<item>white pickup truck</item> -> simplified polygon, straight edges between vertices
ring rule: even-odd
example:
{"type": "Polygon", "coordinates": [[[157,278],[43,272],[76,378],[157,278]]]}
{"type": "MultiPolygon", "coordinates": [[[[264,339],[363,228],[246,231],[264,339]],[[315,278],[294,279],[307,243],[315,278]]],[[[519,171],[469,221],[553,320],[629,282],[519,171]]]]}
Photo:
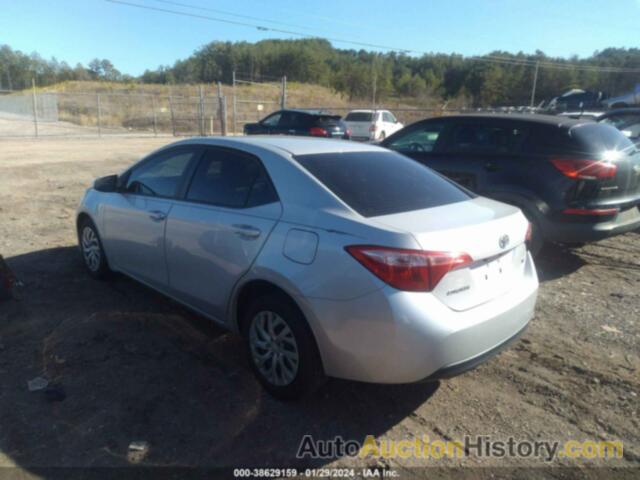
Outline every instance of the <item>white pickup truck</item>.
{"type": "Polygon", "coordinates": [[[351,132],[351,139],[361,141],[381,141],[404,126],[395,117],[392,113],[387,110],[351,110],[343,120],[351,132]]]}

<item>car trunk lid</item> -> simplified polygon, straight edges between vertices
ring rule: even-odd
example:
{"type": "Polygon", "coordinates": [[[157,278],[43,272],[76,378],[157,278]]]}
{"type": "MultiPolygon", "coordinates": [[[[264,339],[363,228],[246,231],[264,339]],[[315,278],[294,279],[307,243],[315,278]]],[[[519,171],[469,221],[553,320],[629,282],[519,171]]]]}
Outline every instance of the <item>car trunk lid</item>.
{"type": "Polygon", "coordinates": [[[527,221],[518,208],[479,197],[472,200],[427,209],[371,218],[376,223],[412,233],[422,250],[437,252],[459,252],[468,254],[472,259],[471,264],[452,270],[444,276],[431,293],[453,310],[461,311],[469,309],[503,295],[515,287],[524,274],[527,252],[525,241],[527,221]]]}

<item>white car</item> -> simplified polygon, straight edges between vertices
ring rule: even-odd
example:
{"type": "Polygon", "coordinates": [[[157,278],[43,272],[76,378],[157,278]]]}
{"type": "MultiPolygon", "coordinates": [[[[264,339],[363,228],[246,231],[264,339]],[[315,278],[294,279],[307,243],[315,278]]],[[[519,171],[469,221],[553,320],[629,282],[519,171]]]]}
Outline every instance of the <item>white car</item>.
{"type": "Polygon", "coordinates": [[[348,113],[344,119],[344,121],[351,132],[351,136],[352,140],[365,141],[381,141],[395,132],[403,128],[404,125],[398,121],[392,113],[387,110],[353,110],[348,113]]]}

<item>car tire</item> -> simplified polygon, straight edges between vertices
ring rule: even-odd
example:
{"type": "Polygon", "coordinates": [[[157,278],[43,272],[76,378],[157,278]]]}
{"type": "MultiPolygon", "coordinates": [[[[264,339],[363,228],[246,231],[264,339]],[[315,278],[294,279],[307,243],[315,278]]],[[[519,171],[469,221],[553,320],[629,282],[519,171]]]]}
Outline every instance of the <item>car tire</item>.
{"type": "Polygon", "coordinates": [[[109,268],[108,263],[99,234],[95,225],[90,219],[86,218],[80,222],[78,229],[78,236],[80,252],[86,269],[92,277],[99,279],[107,278],[111,272],[109,268]]]}
{"type": "Polygon", "coordinates": [[[253,299],[243,311],[242,325],[246,351],[252,370],[264,388],[272,395],[281,400],[293,400],[310,394],[319,388],[325,379],[319,352],[312,332],[299,308],[283,294],[266,294],[253,299]]]}

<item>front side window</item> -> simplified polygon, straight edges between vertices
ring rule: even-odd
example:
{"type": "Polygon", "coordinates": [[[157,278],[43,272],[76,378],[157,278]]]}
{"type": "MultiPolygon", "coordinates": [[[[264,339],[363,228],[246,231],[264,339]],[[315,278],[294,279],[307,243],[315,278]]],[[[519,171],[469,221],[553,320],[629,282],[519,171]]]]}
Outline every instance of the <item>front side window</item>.
{"type": "Polygon", "coordinates": [[[450,140],[447,146],[447,150],[451,152],[470,153],[512,153],[520,150],[522,144],[526,138],[528,131],[527,127],[513,126],[505,126],[476,123],[467,123],[456,125],[452,130],[450,140]]]}
{"type": "Polygon", "coordinates": [[[268,126],[273,127],[277,126],[281,118],[282,114],[280,113],[276,113],[266,118],[262,121],[262,124],[268,126]]]}
{"type": "Polygon", "coordinates": [[[388,112],[384,112],[383,115],[383,120],[388,123],[396,123],[396,119],[395,118],[392,114],[388,112]]]}
{"type": "Polygon", "coordinates": [[[196,154],[196,150],[190,149],[181,149],[161,153],[154,158],[133,169],[127,180],[125,188],[126,192],[150,196],[154,196],[171,198],[175,197],[180,184],[189,164],[196,154]]]}
{"type": "Polygon", "coordinates": [[[186,200],[232,208],[240,208],[253,207],[270,203],[277,201],[277,197],[263,167],[257,159],[247,154],[229,149],[207,149],[200,163],[197,168],[186,196],[186,200]]]}
{"type": "Polygon", "coordinates": [[[436,144],[440,137],[445,125],[443,122],[431,122],[412,128],[408,131],[403,130],[399,135],[395,136],[391,142],[386,147],[392,149],[405,153],[418,152],[431,152],[435,149],[436,144]]]}
{"type": "Polygon", "coordinates": [[[353,152],[300,155],[295,158],[299,163],[346,204],[363,216],[370,217],[392,214],[435,207],[468,200],[472,197],[459,187],[417,162],[395,152],[383,151],[353,152]]]}

